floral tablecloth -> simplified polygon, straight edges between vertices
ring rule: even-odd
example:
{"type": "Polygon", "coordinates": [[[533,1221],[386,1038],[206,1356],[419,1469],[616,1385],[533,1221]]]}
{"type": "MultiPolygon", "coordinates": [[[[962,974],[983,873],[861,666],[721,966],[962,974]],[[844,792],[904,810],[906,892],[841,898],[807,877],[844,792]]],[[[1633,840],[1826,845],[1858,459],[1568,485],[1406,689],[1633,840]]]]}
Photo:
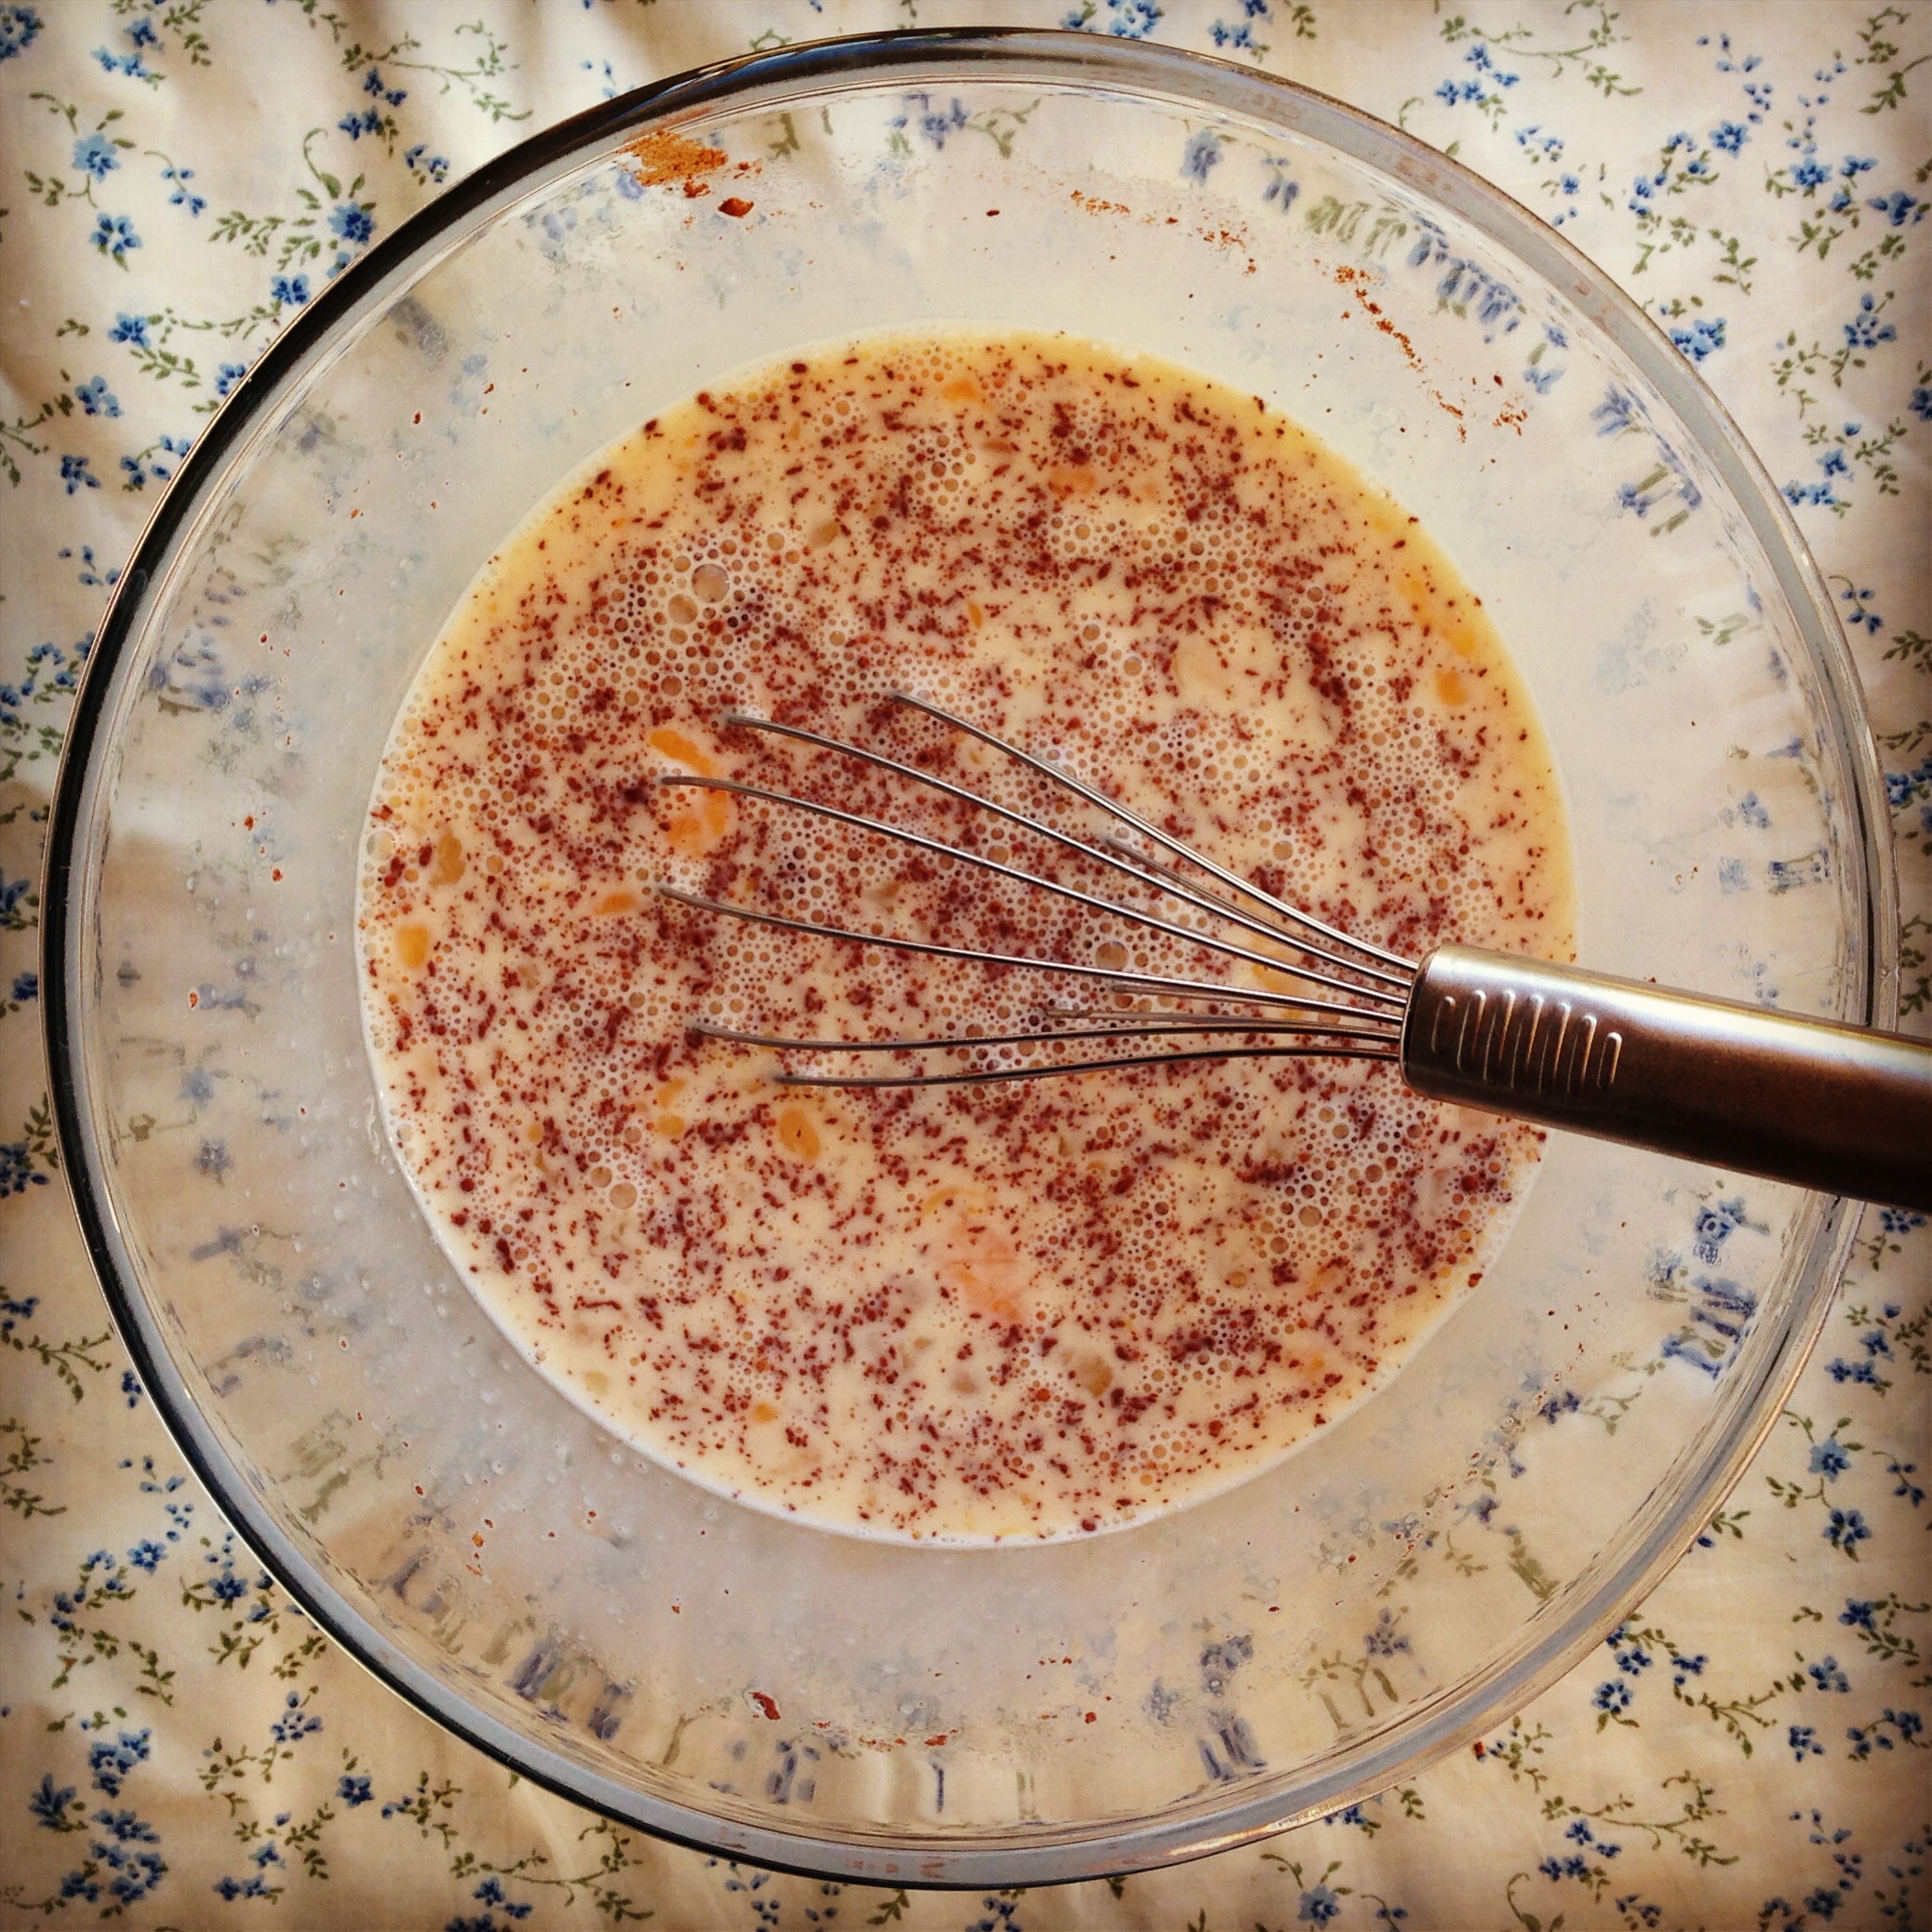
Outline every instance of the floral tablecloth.
{"type": "Polygon", "coordinates": [[[1932,1030],[1932,303],[1931,6],[1787,0],[1056,0],[1000,6],[878,0],[0,0],[0,1925],[121,1915],[129,1925],[579,1926],[651,1918],[664,1926],[1193,1927],[1894,1926],[1932,1925],[1932,1231],[1919,1215],[1873,1211],[1816,1358],[1751,1471],[1674,1575],[1577,1670],[1468,1754],[1274,1844],[1160,1874],[1051,1892],[912,1896],[780,1877],[651,1842],[543,1794],[432,1727],[324,1641],[273,1587],[181,1465],[115,1342],[61,1190],[36,1026],[39,842],[65,715],[104,599],[142,518],[204,419],[281,324],[379,235],[508,142],[595,100],[710,58],[848,30],[995,20],[1162,39],[1291,75],[1390,119],[1487,174],[1617,275],[1723,396],[1797,509],[1861,662],[1890,798],[1903,883],[1906,1024],[1932,1030]]]}

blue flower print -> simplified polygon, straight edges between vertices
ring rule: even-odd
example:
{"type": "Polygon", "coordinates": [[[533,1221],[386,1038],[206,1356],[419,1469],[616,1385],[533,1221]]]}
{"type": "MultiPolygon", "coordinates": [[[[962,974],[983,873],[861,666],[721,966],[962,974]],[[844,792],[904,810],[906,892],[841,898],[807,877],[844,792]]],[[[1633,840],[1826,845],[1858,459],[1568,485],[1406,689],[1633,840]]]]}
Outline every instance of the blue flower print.
{"type": "MultiPolygon", "coordinates": [[[[1147,37],[1161,18],[1163,10],[1154,0],[1105,0],[1106,32],[1115,37],[1138,39],[1147,37]]],[[[1060,22],[1063,28],[1074,31],[1093,31],[1101,10],[1100,0],[1081,0],[1081,4],[1067,13],[1060,22]]]]}
{"type": "Polygon", "coordinates": [[[332,210],[329,221],[329,231],[348,244],[357,246],[367,243],[373,235],[376,224],[368,206],[352,203],[338,203],[332,210]]]}
{"type": "Polygon", "coordinates": [[[1850,1468],[1850,1456],[1834,1438],[1829,1438],[1812,1447],[1809,1467],[1810,1473],[1822,1476],[1832,1481],[1850,1468]]]}
{"type": "Polygon", "coordinates": [[[1376,1626],[1366,1633],[1364,1641],[1366,1649],[1370,1656],[1388,1657],[1411,1651],[1410,1639],[1399,1633],[1396,1619],[1386,1607],[1379,1612],[1376,1626]]]}
{"type": "Polygon", "coordinates": [[[509,1900],[499,1879],[493,1875],[485,1878],[473,1895],[481,1902],[503,1912],[510,1918],[518,1920],[530,1916],[533,1909],[529,1903],[515,1903],[509,1900]]]}
{"type": "Polygon", "coordinates": [[[144,349],[150,346],[148,336],[148,317],[117,313],[115,323],[107,335],[109,341],[144,349]]]}
{"type": "Polygon", "coordinates": [[[296,1692],[287,1694],[285,1713],[271,1725],[271,1735],[278,1743],[292,1743],[323,1728],[323,1720],[302,1708],[302,1701],[296,1692]]]}
{"type": "Polygon", "coordinates": [[[931,141],[936,150],[944,148],[946,141],[950,135],[965,128],[969,124],[969,117],[962,102],[955,97],[948,109],[932,109],[927,96],[917,97],[926,107],[918,117],[918,126],[922,135],[931,141]]]}
{"type": "Polygon", "coordinates": [[[1603,436],[1638,432],[1641,427],[1636,398],[1633,395],[1612,385],[1606,391],[1604,400],[1590,410],[1590,419],[1598,424],[1597,435],[1603,436]]]}
{"type": "Polygon", "coordinates": [[[231,1876],[225,1876],[215,1882],[211,1888],[228,1903],[245,1898],[271,1897],[271,1892],[265,1874],[261,1871],[246,1881],[240,1881],[231,1876]]]}
{"type": "Polygon", "coordinates": [[[88,458],[84,455],[67,454],[60,458],[60,477],[66,488],[66,493],[72,495],[84,487],[97,489],[101,487],[100,479],[91,474],[88,458]]]}
{"type": "Polygon", "coordinates": [[[1692,362],[1700,364],[1711,353],[1724,346],[1726,323],[1724,317],[1707,318],[1697,317],[1685,328],[1670,330],[1670,340],[1692,362]]]}
{"type": "Polygon", "coordinates": [[[14,1000],[20,1002],[31,1001],[38,997],[38,974],[33,971],[22,971],[17,974],[13,982],[11,995],[14,1000]]]}
{"type": "Polygon", "coordinates": [[[98,374],[86,382],[76,385],[74,394],[84,413],[89,416],[119,417],[122,410],[118,400],[107,388],[105,378],[98,374]]]}
{"type": "Polygon", "coordinates": [[[1217,19],[1211,27],[1211,35],[1216,47],[1249,53],[1258,60],[1267,48],[1254,41],[1252,19],[1233,25],[1217,19]]]}
{"type": "Polygon", "coordinates": [[[28,1186],[47,1186],[47,1176],[34,1170],[31,1155],[25,1143],[0,1144],[0,1200],[25,1192],[28,1186]]]}
{"type": "Polygon", "coordinates": [[[197,217],[207,207],[206,199],[186,186],[195,175],[195,169],[168,164],[162,169],[162,179],[174,188],[169,197],[169,207],[185,207],[191,217],[197,217]]]}
{"type": "Polygon", "coordinates": [[[1885,1735],[1888,1727],[1897,1734],[1897,1741],[1910,1746],[1924,1730],[1924,1723],[1916,1711],[1899,1711],[1887,1708],[1871,1725],[1847,1727],[1846,1736],[1853,1747],[1848,1755],[1857,1762],[1868,1759],[1874,1749],[1889,1751],[1895,1748],[1895,1737],[1885,1735]]]}
{"type": "Polygon", "coordinates": [[[310,299],[311,291],[307,275],[299,274],[291,277],[279,275],[271,277],[271,299],[277,303],[288,306],[301,306],[310,299]]]}
{"type": "Polygon", "coordinates": [[[1795,481],[1783,486],[1783,493],[1789,502],[1799,506],[1807,504],[1832,507],[1842,506],[1828,482],[1808,484],[1795,481]]]}
{"type": "Polygon", "coordinates": [[[190,447],[189,440],[164,434],[149,449],[138,455],[125,455],[119,460],[124,477],[123,488],[127,490],[141,490],[152,476],[154,480],[167,481],[173,472],[173,464],[153,454],[158,450],[164,457],[178,457],[185,454],[190,447]]]}
{"type": "Polygon", "coordinates": [[[115,1741],[98,1740],[90,1746],[88,1755],[89,1768],[95,1787],[111,1799],[119,1796],[123,1781],[135,1765],[147,1760],[150,1754],[151,1729],[143,1728],[136,1734],[121,1729],[115,1741]]]}
{"type": "Polygon", "coordinates": [[[97,181],[104,179],[106,175],[120,166],[114,141],[99,130],[77,139],[73,151],[73,164],[76,169],[97,181]]]}
{"type": "MultiPolygon", "coordinates": [[[[1506,73],[1495,66],[1488,43],[1479,38],[1465,54],[1465,60],[1481,72],[1490,74],[1501,87],[1514,86],[1521,77],[1517,74],[1506,73]]],[[[1673,138],[1672,145],[1689,145],[1688,137],[1682,135],[1673,138]]]]}
{"type": "Polygon", "coordinates": [[[1694,1253],[1697,1259],[1711,1265],[1717,1264],[1724,1244],[1737,1228],[1746,1225],[1744,1199],[1740,1196],[1719,1201],[1714,1207],[1706,1206],[1699,1209],[1694,1226],[1694,1253]]]}
{"type": "Polygon", "coordinates": [[[393,107],[401,105],[408,98],[406,90],[386,88],[377,67],[371,66],[364,78],[364,91],[373,97],[378,97],[393,107]]]}
{"type": "Polygon", "coordinates": [[[1726,154],[1734,155],[1739,153],[1749,136],[1749,130],[1745,126],[1726,120],[1711,131],[1710,139],[1712,146],[1726,154]]]}
{"type": "Polygon", "coordinates": [[[233,1603],[248,1594],[248,1587],[245,1580],[235,1576],[231,1572],[210,1580],[208,1587],[210,1594],[221,1603],[233,1603]]]}
{"type": "MultiPolygon", "coordinates": [[[[1515,137],[1518,146],[1534,161],[1548,165],[1560,163],[1564,153],[1564,141],[1561,137],[1546,132],[1540,124],[1531,124],[1518,129],[1515,137]]],[[[1579,191],[1580,180],[1576,174],[1565,172],[1559,177],[1556,185],[1564,196],[1573,196],[1579,191]]],[[[1570,208],[1556,216],[1553,225],[1559,225],[1576,212],[1570,208]]]]}
{"type": "MultiPolygon", "coordinates": [[[[45,642],[30,650],[27,662],[31,664],[46,663],[61,667],[55,670],[51,679],[52,688],[71,691],[77,688],[77,679],[72,667],[64,664],[64,653],[49,642],[45,642]]],[[[78,655],[85,658],[85,643],[92,640],[86,639],[78,655]]]]}
{"type": "Polygon", "coordinates": [[[128,1849],[127,1841],[131,1839],[152,1844],[158,1841],[154,1829],[127,1812],[112,1815],[102,1812],[96,1815],[96,1821],[114,1831],[117,1842],[90,1841],[90,1849],[102,1867],[114,1873],[107,1889],[117,1904],[107,1912],[144,1899],[157,1885],[169,1869],[156,1852],[128,1849]]]}
{"type": "Polygon", "coordinates": [[[1889,225],[1895,228],[1916,222],[1924,218],[1928,204],[1899,189],[1888,197],[1869,198],[1866,206],[1885,215],[1889,225]]]}
{"type": "Polygon", "coordinates": [[[9,59],[23,52],[41,31],[43,23],[35,7],[25,5],[0,5],[0,60],[9,59]]]}
{"type": "Polygon", "coordinates": [[[1916,1509],[1925,1501],[1925,1490],[1908,1480],[1917,1470],[1914,1463],[1902,1463],[1895,1457],[1888,1459],[1888,1473],[1899,1479],[1893,1494],[1904,1498],[1916,1509]]]}
{"type": "MultiPolygon", "coordinates": [[[[1855,607],[1845,619],[1848,627],[1863,626],[1874,637],[1884,626],[1885,619],[1869,607],[1875,592],[1870,587],[1859,588],[1849,585],[1840,596],[1855,607]]],[[[1860,423],[1849,422],[1844,424],[1843,434],[1847,438],[1858,436],[1862,428],[1860,423]]]]}
{"type": "Polygon", "coordinates": [[[1599,1685],[1592,1697],[1592,1704],[1597,1710],[1609,1715],[1615,1715],[1628,1709],[1631,1701],[1631,1693],[1628,1685],[1613,1679],[1599,1685]]]}
{"type": "Polygon", "coordinates": [[[1806,1670],[1819,1692],[1849,1692],[1849,1684],[1846,1675],[1834,1657],[1829,1656],[1808,1666],[1806,1670]]]}
{"type": "Polygon", "coordinates": [[[217,372],[214,392],[217,397],[226,397],[236,384],[247,372],[248,365],[244,363],[230,362],[220,365],[217,372]]]}
{"type": "MultiPolygon", "coordinates": [[[[127,1408],[136,1408],[141,1399],[142,1391],[141,1387],[132,1369],[123,1370],[119,1389],[125,1399],[127,1408]]],[[[171,1531],[168,1534],[172,1537],[175,1533],[171,1531]]]]}
{"type": "Polygon", "coordinates": [[[1198,132],[1189,139],[1184,151],[1181,171],[1184,176],[1204,183],[1213,168],[1223,159],[1223,143],[1220,136],[1211,130],[1204,129],[1198,132]]]}
{"type": "Polygon", "coordinates": [[[1802,1763],[1808,1755],[1824,1755],[1824,1747],[1818,1739],[1814,1726],[1793,1724],[1788,1729],[1788,1744],[1793,1754],[1794,1761],[1802,1763]]]}
{"type": "Polygon", "coordinates": [[[1301,1894],[1296,1922],[1312,1925],[1318,1927],[1325,1926],[1338,1915],[1341,1910],[1341,1901],[1336,1893],[1324,1884],[1318,1884],[1301,1894]]]}
{"type": "Polygon", "coordinates": [[[127,216],[113,217],[102,211],[98,217],[95,227],[89,238],[93,246],[101,252],[125,268],[125,254],[143,245],[127,216]]]}
{"type": "Polygon", "coordinates": [[[49,1773],[44,1776],[38,1788],[28,1798],[29,1813],[45,1828],[59,1832],[66,1832],[79,1829],[77,1822],[68,1818],[66,1815],[77,1797],[76,1788],[70,1786],[56,1787],[49,1773]]]}
{"type": "Polygon", "coordinates": [[[1282,158],[1270,156],[1267,160],[1268,181],[1263,194],[1263,201],[1278,206],[1284,214],[1293,207],[1300,193],[1300,184],[1288,173],[1288,164],[1282,158]]]}
{"type": "Polygon", "coordinates": [[[420,143],[406,149],[402,157],[405,167],[420,181],[439,183],[446,179],[449,164],[445,156],[428,154],[426,144],[420,143]]]}
{"type": "Polygon", "coordinates": [[[134,27],[127,30],[134,51],[118,56],[106,47],[94,48],[93,57],[105,73],[141,79],[157,85],[163,77],[144,65],[143,48],[158,44],[152,26],[145,19],[137,20],[134,27]]]}
{"type": "Polygon", "coordinates": [[[157,1843],[158,1837],[153,1827],[142,1820],[129,1808],[116,1813],[110,1813],[103,1809],[95,1813],[93,1821],[121,1843],[136,1842],[157,1843]]]}
{"type": "Polygon", "coordinates": [[[1828,1542],[1856,1561],[1856,1544],[1871,1537],[1872,1532],[1860,1511],[1833,1509],[1831,1513],[1828,1524],[1823,1533],[1828,1542]]]}
{"type": "Polygon", "coordinates": [[[1847,345],[1854,348],[1868,348],[1896,339],[1896,328],[1888,322],[1880,322],[1877,314],[1878,304],[1871,293],[1867,292],[1860,297],[1859,313],[1843,328],[1847,345]]]}
{"type": "Polygon", "coordinates": [[[371,1780],[369,1776],[345,1774],[340,1778],[337,1789],[337,1798],[348,1808],[353,1809],[372,1801],[371,1780]]]}

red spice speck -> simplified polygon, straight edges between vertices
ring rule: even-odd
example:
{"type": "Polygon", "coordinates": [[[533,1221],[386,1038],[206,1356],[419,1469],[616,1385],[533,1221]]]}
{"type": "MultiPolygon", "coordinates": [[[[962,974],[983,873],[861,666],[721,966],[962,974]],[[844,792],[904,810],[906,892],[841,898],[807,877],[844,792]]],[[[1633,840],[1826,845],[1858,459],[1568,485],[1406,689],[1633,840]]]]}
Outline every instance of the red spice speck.
{"type": "MultiPolygon", "coordinates": [[[[1323,1425],[1460,1285],[1524,1155],[1513,1130],[1449,1132],[1383,1067],[1281,1061],[929,1093],[785,1094],[688,1024],[705,1013],[758,1030],[931,1031],[965,1001],[1019,1025],[1067,985],[961,973],[830,945],[763,951],[742,930],[652,899],[660,876],[745,903],[1073,961],[1094,957],[1094,917],[794,816],[656,781],[665,773],[775,781],[987,852],[1009,834],[966,808],[836,758],[717,725],[729,704],[879,745],[931,771],[1043,811],[1053,798],[882,699],[892,685],[939,684],[959,710],[1066,758],[1265,887],[1412,955],[1450,935],[1489,941],[1487,824],[1502,759],[1490,665],[1456,655],[1466,613],[1431,576],[1433,549],[1368,518],[1325,459],[1257,399],[1025,336],[940,366],[888,345],[792,360],[667,411],[541,512],[482,584],[498,609],[420,688],[370,827],[389,841],[363,877],[366,998],[408,1163],[482,1289],[583,1392],[666,1461],[725,1474],[792,1511],[930,1536],[979,1510],[1014,1535],[1096,1530],[1160,1508],[1323,1425]]],[[[1190,948],[1125,927],[1107,943],[1136,970],[1203,971],[1190,948]]],[[[1075,855],[1054,855],[1059,877],[1119,891],[1075,855]]]]}

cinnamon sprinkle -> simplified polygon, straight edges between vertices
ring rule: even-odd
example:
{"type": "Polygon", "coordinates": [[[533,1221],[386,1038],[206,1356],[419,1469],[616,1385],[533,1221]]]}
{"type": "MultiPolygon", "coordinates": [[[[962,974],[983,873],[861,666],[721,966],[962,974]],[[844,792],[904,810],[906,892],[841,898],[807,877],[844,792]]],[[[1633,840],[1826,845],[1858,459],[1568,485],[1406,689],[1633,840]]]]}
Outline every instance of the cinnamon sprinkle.
{"type": "Polygon", "coordinates": [[[877,338],[794,356],[664,410],[551,496],[499,552],[437,643],[396,727],[372,806],[359,912],[362,980],[389,1119],[404,1164],[449,1251],[496,1317],[567,1390],[653,1456],[758,1505],[866,1534],[965,1541],[1095,1533],[1203,1495],[1266,1465],[1384,1378],[1483,1269],[1539,1146],[1533,1131],[1416,1100],[1390,1068],[1325,1061],[1256,1061],[937,1092],[803,1093],[771,1085],[771,1059],[692,1039],[690,1020],[845,1038],[1037,1026],[1042,1008],[1097,1000],[1028,971],[995,973],[742,928],[661,901],[653,879],[828,922],[1253,986],[1253,970],[813,819],[654,781],[667,771],[777,784],[1115,895],[1119,882],[989,818],[846,761],[720,727],[733,706],[853,739],[1091,835],[1060,794],[887,700],[908,686],[1067,765],[1268,890],[1415,957],[1443,937],[1569,956],[1568,845],[1542,735],[1484,612],[1418,525],[1262,399],[1079,340],[1013,333],[877,338]]]}

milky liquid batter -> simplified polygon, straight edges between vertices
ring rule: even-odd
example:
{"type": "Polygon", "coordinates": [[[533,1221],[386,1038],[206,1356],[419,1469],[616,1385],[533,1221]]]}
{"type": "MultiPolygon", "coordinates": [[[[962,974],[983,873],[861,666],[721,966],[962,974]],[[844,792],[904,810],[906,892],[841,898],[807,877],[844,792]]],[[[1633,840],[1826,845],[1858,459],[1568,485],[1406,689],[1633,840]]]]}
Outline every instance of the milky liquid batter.
{"type": "Polygon", "coordinates": [[[397,1148],[433,1222],[486,1306],[552,1378],[651,1454],[749,1502],[859,1533],[960,1540],[1049,1536],[1116,1526],[1253,1474],[1390,1373],[1417,1335],[1476,1281],[1540,1146],[1534,1130],[1414,1098],[1391,1066],[1251,1059],[936,1091],[800,1093],[773,1086],[774,1055],[691,1037],[689,1022],[835,1038],[1025,1031],[1122,997],[1080,982],[768,932],[665,901],[651,881],[862,930],[1287,990],[1293,982],[963,867],[766,804],[654,784],[661,773],[731,776],[813,795],[1171,915],[1180,908],[990,817],[845,759],[720,724],[732,706],[864,743],[1093,838],[1102,816],[887,695],[912,690],[1065,766],[1285,900],[1415,959],[1443,939],[1569,959],[1573,919],[1566,836],[1546,745],[1486,615],[1415,522],[1263,401],[1150,359],[1059,336],[874,337],[758,369],[647,422],[542,505],[484,569],[428,659],[396,730],[376,789],[358,917],[369,1034],[397,1148]]]}

